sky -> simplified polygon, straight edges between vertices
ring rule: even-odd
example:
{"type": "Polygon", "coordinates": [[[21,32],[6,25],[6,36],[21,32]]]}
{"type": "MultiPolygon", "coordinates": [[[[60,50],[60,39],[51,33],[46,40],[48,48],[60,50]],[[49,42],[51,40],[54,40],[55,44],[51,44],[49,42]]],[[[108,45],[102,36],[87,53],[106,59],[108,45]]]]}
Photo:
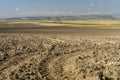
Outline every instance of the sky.
{"type": "Polygon", "coordinates": [[[116,14],[120,13],[120,0],[0,0],[0,17],[11,17],[28,16],[52,16],[69,15],[81,15],[98,14],[116,14]]]}

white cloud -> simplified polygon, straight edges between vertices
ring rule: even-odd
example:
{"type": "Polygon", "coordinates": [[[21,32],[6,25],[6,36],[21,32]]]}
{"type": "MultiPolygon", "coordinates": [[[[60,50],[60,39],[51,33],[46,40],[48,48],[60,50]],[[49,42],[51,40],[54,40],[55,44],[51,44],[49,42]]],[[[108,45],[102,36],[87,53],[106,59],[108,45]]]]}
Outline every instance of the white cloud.
{"type": "Polygon", "coordinates": [[[94,7],[96,5],[92,3],[88,5],[91,7],[94,7]]]}
{"type": "Polygon", "coordinates": [[[21,10],[18,8],[15,9],[16,13],[17,12],[21,10]]]}
{"type": "Polygon", "coordinates": [[[56,16],[56,15],[72,15],[73,13],[71,11],[47,11],[47,10],[43,10],[43,11],[35,11],[35,10],[31,10],[31,11],[19,11],[19,9],[18,8],[16,10],[18,12],[17,14],[19,14],[19,15],[24,15],[25,17],[26,15],[36,15],[37,16],[37,15],[42,15],[43,16],[44,15],[56,16]],[[19,11],[19,12],[18,11],[19,11]]]}
{"type": "Polygon", "coordinates": [[[96,9],[96,5],[94,3],[90,3],[88,7],[88,11],[90,12],[95,10],[96,9]]]}

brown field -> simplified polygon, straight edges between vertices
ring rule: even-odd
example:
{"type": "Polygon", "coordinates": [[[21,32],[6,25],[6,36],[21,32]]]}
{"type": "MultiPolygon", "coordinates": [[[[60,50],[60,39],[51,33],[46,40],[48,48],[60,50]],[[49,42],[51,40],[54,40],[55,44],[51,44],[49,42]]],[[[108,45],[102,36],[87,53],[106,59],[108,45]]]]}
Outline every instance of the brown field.
{"type": "Polygon", "coordinates": [[[37,33],[35,34],[50,34],[54,35],[55,34],[60,34],[58,35],[62,34],[65,35],[63,34],[72,35],[78,35],[85,36],[83,35],[87,36],[85,35],[92,36],[97,36],[101,35],[99,36],[103,35],[104,37],[104,35],[111,36],[119,36],[120,34],[120,29],[106,29],[92,28],[86,28],[72,27],[29,27],[31,28],[27,27],[29,28],[25,27],[27,28],[2,28],[0,29],[0,33],[27,33],[31,34],[29,33],[33,34],[37,33]]]}
{"type": "MultiPolygon", "coordinates": [[[[94,28],[64,27],[41,27],[35,26],[37,27],[15,28],[1,28],[0,31],[0,80],[120,80],[120,30],[118,29],[102,29],[94,28]]],[[[24,26],[26,26],[25,23],[24,26]]]]}

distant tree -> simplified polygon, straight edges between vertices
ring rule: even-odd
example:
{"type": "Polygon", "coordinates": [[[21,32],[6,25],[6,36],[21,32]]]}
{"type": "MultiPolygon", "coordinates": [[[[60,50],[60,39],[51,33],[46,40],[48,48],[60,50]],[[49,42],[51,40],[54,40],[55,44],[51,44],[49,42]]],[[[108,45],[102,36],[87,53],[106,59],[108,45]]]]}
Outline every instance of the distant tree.
{"type": "Polygon", "coordinates": [[[54,19],[54,23],[62,23],[61,19],[57,18],[58,19],[54,19]]]}

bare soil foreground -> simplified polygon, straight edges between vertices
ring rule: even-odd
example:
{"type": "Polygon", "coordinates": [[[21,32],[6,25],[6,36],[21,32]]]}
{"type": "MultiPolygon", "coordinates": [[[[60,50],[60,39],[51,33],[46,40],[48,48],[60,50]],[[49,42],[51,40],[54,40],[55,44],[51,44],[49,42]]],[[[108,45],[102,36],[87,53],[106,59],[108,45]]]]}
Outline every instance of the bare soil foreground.
{"type": "Polygon", "coordinates": [[[49,28],[45,27],[47,28],[23,28],[25,29],[19,28],[6,29],[4,28],[0,29],[0,80],[120,80],[120,30],[110,29],[103,29],[75,28],[57,28],[53,27],[49,28]]]}

